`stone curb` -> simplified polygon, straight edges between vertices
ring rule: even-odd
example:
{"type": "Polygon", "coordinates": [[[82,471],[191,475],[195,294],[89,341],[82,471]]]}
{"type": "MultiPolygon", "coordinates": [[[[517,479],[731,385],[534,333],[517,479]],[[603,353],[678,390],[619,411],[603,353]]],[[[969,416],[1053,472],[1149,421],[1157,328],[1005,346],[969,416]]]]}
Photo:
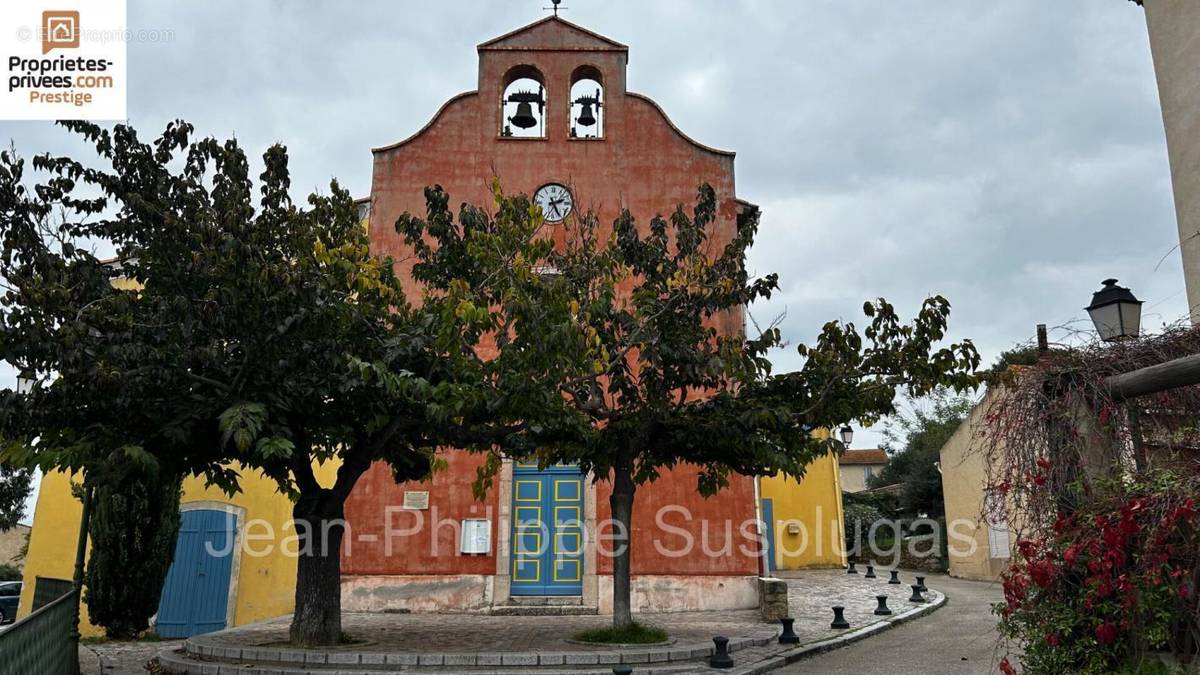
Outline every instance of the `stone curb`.
{"type": "MultiPolygon", "coordinates": [[[[399,673],[407,673],[429,675],[514,675],[517,671],[513,669],[490,670],[474,668],[464,671],[454,671],[435,666],[430,669],[412,667],[401,670],[334,670],[327,666],[301,670],[286,667],[256,666],[191,661],[176,652],[165,652],[158,657],[158,664],[168,673],[185,673],[189,675],[395,675],[399,673]]],[[[692,675],[699,671],[708,671],[707,666],[693,662],[672,664],[638,665],[634,671],[635,675],[692,675]]],[[[612,675],[611,665],[572,667],[568,669],[543,668],[521,671],[535,675],[612,675]]]]}
{"type": "MultiPolygon", "coordinates": [[[[413,666],[560,666],[569,665],[586,666],[656,664],[690,662],[710,656],[715,648],[709,643],[692,643],[646,649],[626,649],[618,648],[589,652],[549,652],[437,653],[391,653],[313,650],[266,647],[230,647],[202,637],[185,640],[183,657],[170,650],[160,654],[160,659],[180,666],[188,656],[205,661],[205,665],[235,667],[241,664],[255,664],[267,667],[254,672],[275,672],[270,668],[279,668],[284,675],[307,672],[304,666],[381,666],[382,672],[397,672],[413,666]]],[[[731,652],[767,645],[775,641],[776,635],[749,638],[732,638],[728,644],[731,652]]],[[[182,672],[198,672],[193,668],[182,672]]]]}
{"type": "Polygon", "coordinates": [[[937,597],[930,602],[917,606],[886,619],[855,629],[851,629],[837,636],[805,644],[766,659],[745,669],[734,670],[730,675],[761,675],[813,656],[840,648],[886,631],[907,622],[929,614],[943,607],[947,602],[947,595],[939,592],[937,597]]]}

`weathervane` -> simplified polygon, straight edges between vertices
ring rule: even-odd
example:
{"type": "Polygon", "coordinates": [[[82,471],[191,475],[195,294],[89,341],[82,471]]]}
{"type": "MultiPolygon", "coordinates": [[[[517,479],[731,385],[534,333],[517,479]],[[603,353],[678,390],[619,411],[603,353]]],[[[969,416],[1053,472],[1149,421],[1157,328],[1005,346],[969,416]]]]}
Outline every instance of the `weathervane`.
{"type": "MultiPolygon", "coordinates": [[[[551,0],[554,7],[543,7],[544,11],[553,9],[554,16],[558,17],[558,14],[562,0],[551,0]]],[[[566,7],[561,7],[561,9],[569,9],[566,7]]]]}

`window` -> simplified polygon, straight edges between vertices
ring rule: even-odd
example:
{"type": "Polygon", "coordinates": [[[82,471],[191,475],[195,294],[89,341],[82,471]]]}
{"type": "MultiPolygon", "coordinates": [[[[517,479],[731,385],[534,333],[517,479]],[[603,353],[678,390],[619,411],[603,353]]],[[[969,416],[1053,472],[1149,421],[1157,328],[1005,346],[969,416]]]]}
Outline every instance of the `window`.
{"type": "Polygon", "coordinates": [[[546,93],[542,73],[532,66],[522,65],[513,68],[506,74],[500,103],[501,111],[501,126],[500,133],[501,137],[526,138],[545,138],[546,93]]]}
{"type": "Polygon", "coordinates": [[[1009,559],[1011,555],[1011,544],[1006,516],[1006,505],[1003,497],[999,492],[989,491],[985,496],[985,515],[988,531],[989,557],[993,559],[1009,559]]]}
{"type": "Polygon", "coordinates": [[[569,95],[570,117],[569,121],[571,138],[602,138],[604,122],[604,102],[602,78],[600,71],[596,67],[584,65],[577,68],[572,75],[569,95]]]}
{"type": "Polygon", "coordinates": [[[1010,558],[1011,546],[1007,524],[1003,522],[999,523],[988,522],[989,557],[993,559],[1006,559],[1010,558]]]}
{"type": "Polygon", "coordinates": [[[871,479],[874,475],[873,467],[869,466],[864,466],[864,481],[871,479]]]}

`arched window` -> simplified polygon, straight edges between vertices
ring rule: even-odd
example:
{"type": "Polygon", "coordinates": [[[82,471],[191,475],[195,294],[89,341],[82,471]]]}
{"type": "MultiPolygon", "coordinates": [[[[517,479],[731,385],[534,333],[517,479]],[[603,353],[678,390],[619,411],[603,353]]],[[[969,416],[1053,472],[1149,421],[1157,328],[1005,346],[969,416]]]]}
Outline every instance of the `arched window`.
{"type": "Polygon", "coordinates": [[[585,65],[578,68],[572,73],[570,92],[570,137],[575,138],[601,138],[604,134],[604,110],[602,76],[599,70],[592,66],[585,65]]]}
{"type": "Polygon", "coordinates": [[[505,137],[545,138],[545,94],[544,79],[540,71],[532,66],[523,65],[512,68],[505,76],[501,102],[501,135],[505,137]]]}

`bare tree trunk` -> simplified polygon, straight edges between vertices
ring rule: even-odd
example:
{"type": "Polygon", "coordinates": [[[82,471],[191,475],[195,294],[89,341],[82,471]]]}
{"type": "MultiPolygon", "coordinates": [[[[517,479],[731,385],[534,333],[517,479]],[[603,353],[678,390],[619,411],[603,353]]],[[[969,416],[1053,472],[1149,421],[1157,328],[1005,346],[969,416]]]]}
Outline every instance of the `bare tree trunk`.
{"type": "Polygon", "coordinates": [[[612,515],[619,528],[614,541],[615,547],[613,589],[613,623],[615,627],[627,626],[633,622],[631,608],[631,526],[635,486],[632,476],[632,461],[627,457],[623,457],[615,467],[613,489],[610,499],[612,515]]]}
{"type": "Polygon", "coordinates": [[[295,609],[289,632],[290,643],[297,646],[329,646],[341,644],[342,638],[340,596],[340,552],[344,529],[344,498],[332,490],[320,488],[302,494],[292,510],[299,538],[299,552],[295,593],[295,609]]]}

